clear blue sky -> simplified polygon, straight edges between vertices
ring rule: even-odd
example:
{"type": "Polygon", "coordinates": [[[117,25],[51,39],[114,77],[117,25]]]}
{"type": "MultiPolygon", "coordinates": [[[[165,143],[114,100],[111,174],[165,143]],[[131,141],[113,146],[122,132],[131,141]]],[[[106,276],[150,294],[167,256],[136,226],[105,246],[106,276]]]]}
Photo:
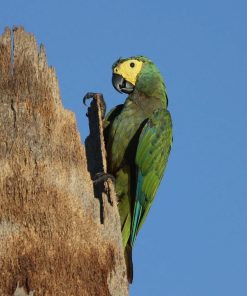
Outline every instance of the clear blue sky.
{"type": "Polygon", "coordinates": [[[27,1],[1,1],[0,24],[1,33],[6,25],[24,25],[26,30],[35,34],[39,42],[45,43],[49,63],[55,66],[57,73],[64,105],[75,112],[83,141],[87,133],[87,120],[81,98],[88,91],[103,91],[109,108],[123,101],[126,96],[116,93],[111,84],[111,65],[119,57],[140,54],[148,56],[156,63],[165,77],[169,98],[169,108],[173,116],[174,128],[174,143],[166,174],[146,222],[137,240],[134,252],[134,283],[131,288],[131,295],[184,296],[247,296],[247,288],[247,111],[247,0],[182,1],[148,0],[129,1],[101,0],[66,1],[31,0],[27,1]]]}

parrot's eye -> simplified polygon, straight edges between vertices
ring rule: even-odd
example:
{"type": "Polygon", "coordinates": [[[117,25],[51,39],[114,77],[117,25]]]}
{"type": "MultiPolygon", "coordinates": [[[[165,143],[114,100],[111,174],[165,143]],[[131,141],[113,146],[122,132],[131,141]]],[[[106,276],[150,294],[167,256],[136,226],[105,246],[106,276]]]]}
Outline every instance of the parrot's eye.
{"type": "Polygon", "coordinates": [[[133,62],[131,62],[130,65],[131,68],[134,68],[135,67],[135,63],[133,62]]]}
{"type": "Polygon", "coordinates": [[[118,70],[119,69],[115,68],[115,72],[118,72],[118,70]]]}

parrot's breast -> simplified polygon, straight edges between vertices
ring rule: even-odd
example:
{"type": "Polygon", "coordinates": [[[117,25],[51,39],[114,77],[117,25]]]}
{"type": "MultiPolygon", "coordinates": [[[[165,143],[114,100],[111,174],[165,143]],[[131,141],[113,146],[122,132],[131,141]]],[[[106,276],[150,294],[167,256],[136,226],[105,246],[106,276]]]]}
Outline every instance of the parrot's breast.
{"type": "Polygon", "coordinates": [[[142,125],[153,113],[156,109],[161,107],[161,101],[154,97],[153,98],[142,96],[139,94],[134,94],[127,99],[121,112],[115,119],[113,123],[110,131],[108,144],[107,148],[109,164],[110,164],[109,169],[112,174],[115,174],[118,169],[126,158],[127,154],[133,154],[133,160],[135,156],[135,150],[137,143],[134,143],[137,135],[142,125]]]}
{"type": "Polygon", "coordinates": [[[121,113],[116,118],[113,123],[110,133],[109,138],[110,136],[109,146],[111,147],[107,147],[109,163],[110,163],[110,168],[109,168],[112,173],[116,172],[121,165],[125,157],[128,148],[130,144],[145,118],[145,114],[139,110],[134,103],[130,101],[126,105],[123,109],[121,113]]]}

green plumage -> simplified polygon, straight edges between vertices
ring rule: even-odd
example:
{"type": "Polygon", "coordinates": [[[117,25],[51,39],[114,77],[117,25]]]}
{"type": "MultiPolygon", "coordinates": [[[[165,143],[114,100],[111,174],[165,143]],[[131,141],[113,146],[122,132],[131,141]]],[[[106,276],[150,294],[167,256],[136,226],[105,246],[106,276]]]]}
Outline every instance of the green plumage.
{"type": "MultiPolygon", "coordinates": [[[[167,99],[166,90],[163,79],[155,65],[147,58],[138,56],[127,59],[118,60],[113,66],[114,67],[130,59],[142,61],[143,65],[140,72],[137,77],[134,90],[127,98],[124,104],[116,107],[106,116],[105,123],[105,135],[108,165],[108,171],[116,178],[116,191],[119,201],[118,206],[121,220],[123,243],[126,252],[126,256],[131,258],[131,251],[138,233],[145,220],[152,203],[161,180],[166,166],[171,147],[172,139],[172,127],[171,116],[167,109],[167,99]]],[[[132,282],[132,263],[126,263],[129,270],[129,281],[132,282]]]]}

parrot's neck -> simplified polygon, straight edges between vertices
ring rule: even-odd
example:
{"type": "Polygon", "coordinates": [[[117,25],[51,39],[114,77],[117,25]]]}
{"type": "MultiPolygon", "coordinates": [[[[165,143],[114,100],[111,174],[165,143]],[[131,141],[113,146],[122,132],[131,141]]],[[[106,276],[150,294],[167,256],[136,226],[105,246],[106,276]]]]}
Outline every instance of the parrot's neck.
{"type": "Polygon", "coordinates": [[[150,96],[147,95],[142,92],[135,90],[127,99],[126,104],[127,102],[126,107],[131,106],[131,108],[135,108],[137,113],[143,114],[143,119],[147,118],[151,116],[155,110],[160,109],[166,109],[166,100],[161,99],[161,96],[154,95],[150,96]]]}
{"type": "Polygon", "coordinates": [[[148,67],[144,67],[138,78],[138,82],[135,89],[133,93],[138,93],[140,97],[144,98],[146,102],[144,103],[147,104],[149,99],[151,102],[151,104],[155,104],[156,108],[160,108],[165,109],[167,108],[167,100],[166,89],[163,78],[162,77],[160,73],[154,65],[152,65],[148,67]]]}

